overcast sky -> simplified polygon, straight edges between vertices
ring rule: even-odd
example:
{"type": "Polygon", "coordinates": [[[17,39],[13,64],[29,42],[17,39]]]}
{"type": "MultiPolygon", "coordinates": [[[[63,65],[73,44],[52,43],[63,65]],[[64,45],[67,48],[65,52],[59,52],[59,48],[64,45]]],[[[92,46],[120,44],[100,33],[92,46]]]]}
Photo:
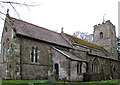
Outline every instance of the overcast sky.
{"type": "MultiPolygon", "coordinates": [[[[28,8],[24,6],[20,7],[22,6],[15,5],[16,10],[18,11],[21,19],[23,20],[37,25],[54,31],[60,32],[62,27],[64,28],[64,32],[69,34],[73,34],[73,32],[77,31],[86,32],[93,33],[93,26],[100,23],[100,25],[103,21],[103,16],[105,13],[105,21],[108,20],[109,20],[116,26],[116,30],[118,30],[118,1],[120,0],[38,0],[7,0],[10,1],[25,2],[31,4],[39,4],[39,6],[34,7],[30,7],[28,8]]],[[[19,18],[15,12],[9,7],[8,6],[9,5],[4,5],[6,8],[4,9],[7,9],[7,7],[11,10],[9,12],[10,16],[20,19],[19,18]]],[[[2,20],[0,20],[1,27],[0,32],[1,35],[3,27],[4,21],[2,20]]]]}

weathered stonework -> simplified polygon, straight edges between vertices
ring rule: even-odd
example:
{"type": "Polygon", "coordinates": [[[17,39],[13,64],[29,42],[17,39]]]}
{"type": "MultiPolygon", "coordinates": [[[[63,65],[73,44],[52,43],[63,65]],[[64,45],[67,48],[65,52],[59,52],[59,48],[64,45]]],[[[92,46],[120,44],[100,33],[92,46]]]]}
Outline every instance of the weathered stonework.
{"type": "Polygon", "coordinates": [[[52,51],[54,65],[57,64],[59,65],[59,79],[61,80],[65,79],[69,81],[82,81],[83,79],[83,74],[86,73],[86,68],[83,67],[83,66],[87,64],[85,62],[81,60],[82,61],[78,60],[80,61],[74,60],[72,60],[68,58],[68,57],[63,54],[58,52],[54,49],[52,51]],[[82,68],[81,67],[82,71],[79,75],[77,72],[77,67],[76,69],[78,62],[82,64],[82,68]]]}
{"type": "Polygon", "coordinates": [[[117,50],[116,51],[117,47],[116,40],[116,35],[115,26],[109,21],[105,21],[107,22],[94,27],[94,38],[93,36],[94,40],[93,38],[95,44],[96,44],[103,47],[105,49],[110,53],[112,57],[110,58],[118,59],[117,50]],[[101,31],[103,33],[103,37],[104,38],[100,39],[100,35],[101,31]]]}
{"type": "Polygon", "coordinates": [[[94,26],[94,42],[95,44],[84,41],[67,34],[65,34],[62,29],[62,33],[57,33],[41,27],[39,27],[30,23],[10,17],[11,16],[7,15],[6,18],[3,30],[2,38],[1,43],[1,47],[0,66],[3,68],[0,68],[1,72],[1,75],[3,79],[25,79],[23,80],[30,79],[48,79],[49,76],[52,76],[59,80],[72,81],[89,81],[87,80],[94,81],[98,80],[115,79],[120,78],[120,67],[119,69],[120,62],[117,57],[116,50],[116,40],[115,28],[113,24],[109,21],[105,22],[107,23],[99,24],[98,26],[94,26]],[[103,39],[100,39],[100,32],[103,32],[103,39]],[[56,75],[52,75],[55,71],[56,75]]]}

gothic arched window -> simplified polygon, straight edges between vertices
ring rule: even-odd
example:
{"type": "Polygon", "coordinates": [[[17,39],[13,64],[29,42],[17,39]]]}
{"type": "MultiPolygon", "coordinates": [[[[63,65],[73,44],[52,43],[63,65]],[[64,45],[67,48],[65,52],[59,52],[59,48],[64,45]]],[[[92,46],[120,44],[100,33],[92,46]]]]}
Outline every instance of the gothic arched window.
{"type": "Polygon", "coordinates": [[[93,61],[92,66],[92,72],[99,72],[99,62],[97,58],[96,57],[93,61]]]}
{"type": "Polygon", "coordinates": [[[103,37],[103,32],[100,32],[100,39],[104,38],[103,37]]]}
{"type": "Polygon", "coordinates": [[[77,63],[77,72],[79,75],[82,71],[82,63],[77,63]]]}
{"type": "Polygon", "coordinates": [[[105,63],[104,67],[105,73],[110,73],[110,66],[111,64],[109,63],[111,62],[106,60],[105,63]]]}

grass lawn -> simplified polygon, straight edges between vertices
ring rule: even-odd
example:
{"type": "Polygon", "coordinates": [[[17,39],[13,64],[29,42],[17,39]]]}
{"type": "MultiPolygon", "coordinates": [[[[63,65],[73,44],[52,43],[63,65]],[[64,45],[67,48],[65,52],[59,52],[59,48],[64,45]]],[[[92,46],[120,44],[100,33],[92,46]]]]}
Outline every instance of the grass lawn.
{"type": "Polygon", "coordinates": [[[116,84],[120,82],[120,79],[114,79],[112,80],[99,81],[95,81],[89,82],[85,82],[86,84],[84,85],[111,85],[116,84]]]}
{"type": "Polygon", "coordinates": [[[2,80],[2,84],[22,84],[34,82],[44,83],[48,81],[49,80],[2,80]]]}
{"type": "MultiPolygon", "coordinates": [[[[103,81],[99,81],[85,82],[66,82],[65,85],[110,85],[120,82],[120,79],[117,79],[113,80],[109,80],[103,81]]],[[[30,83],[30,82],[33,83],[31,82],[42,83],[40,84],[34,84],[37,85],[53,85],[51,84],[44,84],[49,80],[2,80],[2,85],[8,85],[21,84],[21,85],[24,84],[24,85],[30,83]]],[[[58,81],[56,82],[57,84],[55,85],[63,85],[64,82],[62,81],[58,81]]]]}

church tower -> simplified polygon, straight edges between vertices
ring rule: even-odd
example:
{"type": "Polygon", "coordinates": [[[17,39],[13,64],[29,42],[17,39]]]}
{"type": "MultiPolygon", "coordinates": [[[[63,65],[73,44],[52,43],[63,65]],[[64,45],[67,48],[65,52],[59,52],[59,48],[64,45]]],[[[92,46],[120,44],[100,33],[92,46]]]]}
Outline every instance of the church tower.
{"type": "Polygon", "coordinates": [[[108,22],[107,20],[104,24],[104,22],[101,24],[95,25],[94,27],[94,31],[93,35],[94,33],[93,39],[94,43],[100,46],[101,46],[108,51],[111,57],[111,58],[116,59],[118,59],[117,54],[117,49],[116,38],[116,34],[115,27],[110,21],[109,19],[108,22]]]}

